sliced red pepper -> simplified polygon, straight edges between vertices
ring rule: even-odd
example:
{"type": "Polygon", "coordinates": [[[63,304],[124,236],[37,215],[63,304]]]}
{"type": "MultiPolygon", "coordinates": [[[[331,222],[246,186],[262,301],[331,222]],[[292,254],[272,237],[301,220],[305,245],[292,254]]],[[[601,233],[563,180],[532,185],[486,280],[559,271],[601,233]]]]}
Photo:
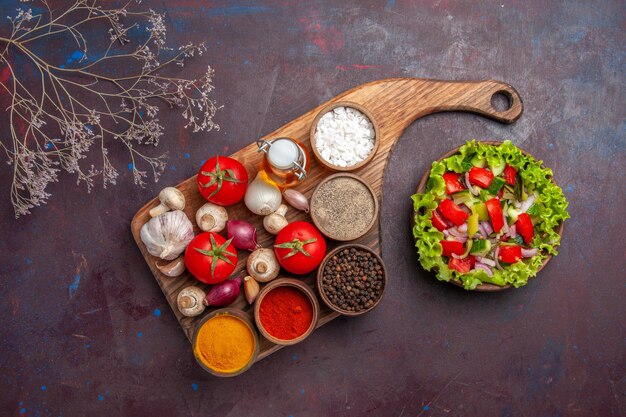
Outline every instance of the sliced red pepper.
{"type": "Polygon", "coordinates": [[[517,233],[523,237],[526,244],[530,244],[532,240],[534,234],[534,230],[532,222],[530,216],[526,213],[521,213],[518,218],[515,224],[517,233]]]}
{"type": "Polygon", "coordinates": [[[438,230],[443,232],[445,230],[449,227],[446,221],[438,210],[436,210],[436,209],[432,211],[431,221],[434,227],[438,230]]]}
{"type": "Polygon", "coordinates": [[[449,195],[463,190],[467,188],[459,181],[460,174],[452,172],[447,172],[443,174],[446,187],[446,191],[448,195],[449,195]]]}
{"type": "Polygon", "coordinates": [[[442,245],[443,251],[442,255],[450,257],[453,253],[458,255],[462,255],[465,251],[463,243],[459,241],[441,240],[440,243],[442,245]]]}
{"type": "Polygon", "coordinates": [[[511,264],[516,262],[522,259],[522,254],[520,246],[500,246],[499,249],[498,257],[500,261],[511,264]]]}
{"type": "Polygon", "coordinates": [[[472,167],[469,172],[469,180],[470,184],[475,185],[485,189],[489,187],[494,177],[493,173],[487,169],[478,167],[472,167]]]}
{"type": "Polygon", "coordinates": [[[517,173],[516,169],[511,166],[507,164],[503,172],[503,177],[507,184],[513,185],[515,184],[515,180],[516,174],[517,173]]]}
{"type": "Polygon", "coordinates": [[[455,270],[463,274],[468,272],[474,267],[475,263],[475,258],[471,255],[463,259],[458,259],[451,257],[448,262],[448,267],[453,270],[455,270]]]}
{"type": "Polygon", "coordinates": [[[500,231],[504,225],[502,208],[500,202],[497,198],[493,198],[485,202],[488,213],[490,217],[493,229],[496,233],[500,231]]]}
{"type": "Polygon", "coordinates": [[[458,205],[451,200],[445,198],[439,205],[439,209],[444,217],[449,220],[453,222],[456,226],[460,226],[466,221],[469,216],[466,212],[461,209],[458,205]]]}

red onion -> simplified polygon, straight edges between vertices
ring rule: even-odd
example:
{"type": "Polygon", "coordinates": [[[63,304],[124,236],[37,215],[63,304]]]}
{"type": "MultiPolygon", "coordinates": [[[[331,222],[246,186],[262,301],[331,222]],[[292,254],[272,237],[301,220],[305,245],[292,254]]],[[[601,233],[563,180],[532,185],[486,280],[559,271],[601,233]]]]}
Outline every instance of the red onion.
{"type": "Polygon", "coordinates": [[[239,249],[252,251],[258,247],[256,240],[256,229],[248,222],[240,220],[229,220],[226,224],[228,239],[232,238],[232,244],[239,249]]]}
{"type": "Polygon", "coordinates": [[[477,255],[476,260],[479,262],[492,267],[495,267],[496,263],[492,260],[488,258],[484,257],[478,257],[477,255]]]}
{"type": "Polygon", "coordinates": [[[491,269],[488,265],[478,262],[476,262],[475,265],[475,269],[480,269],[486,272],[489,277],[490,277],[494,274],[493,273],[491,269]]]}
{"type": "Polygon", "coordinates": [[[488,221],[484,221],[479,224],[482,225],[485,232],[487,236],[493,233],[493,229],[488,221]]]}
{"type": "Polygon", "coordinates": [[[500,247],[498,245],[495,250],[494,255],[495,265],[497,269],[502,270],[503,270],[502,266],[499,264],[499,260],[498,259],[500,247]]]}
{"type": "Polygon", "coordinates": [[[478,191],[474,188],[470,182],[469,177],[469,172],[466,172],[464,177],[466,185],[468,189],[473,196],[477,196],[479,195],[479,191],[478,191]]]}
{"type": "Polygon", "coordinates": [[[524,258],[529,258],[534,256],[537,255],[538,251],[538,249],[536,248],[528,249],[522,248],[521,250],[523,259],[524,258]]]}
{"type": "Polygon", "coordinates": [[[207,294],[203,302],[208,306],[226,306],[232,304],[238,297],[240,293],[243,280],[241,276],[226,280],[220,283],[213,285],[207,294]]]}
{"type": "Polygon", "coordinates": [[[459,231],[457,227],[453,227],[449,229],[448,230],[449,234],[454,237],[461,238],[467,238],[468,236],[467,232],[464,233],[459,231]]]}
{"type": "Polygon", "coordinates": [[[468,223],[464,223],[457,227],[458,231],[463,232],[467,232],[468,225],[466,224],[468,223]]]}
{"type": "Polygon", "coordinates": [[[483,225],[480,223],[479,223],[478,227],[480,235],[485,238],[488,238],[488,233],[486,233],[486,232],[483,225]]]}
{"type": "Polygon", "coordinates": [[[513,225],[509,228],[509,235],[511,238],[515,238],[517,236],[516,227],[517,226],[513,225]]]}

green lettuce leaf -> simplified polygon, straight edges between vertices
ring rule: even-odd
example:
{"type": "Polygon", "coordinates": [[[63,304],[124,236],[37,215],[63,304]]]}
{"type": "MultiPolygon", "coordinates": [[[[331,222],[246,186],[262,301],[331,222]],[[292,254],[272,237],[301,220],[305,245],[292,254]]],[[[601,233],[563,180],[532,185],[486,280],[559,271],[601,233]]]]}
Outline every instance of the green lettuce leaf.
{"type": "Polygon", "coordinates": [[[473,140],[462,146],[458,153],[439,162],[433,162],[425,193],[413,195],[414,217],[413,235],[415,239],[420,262],[424,269],[428,271],[434,270],[438,279],[443,281],[460,280],[466,290],[474,289],[483,282],[502,286],[510,284],[517,288],[527,284],[528,280],[536,275],[544,260],[550,255],[556,255],[560,239],[557,229],[559,224],[570,217],[567,211],[568,204],[562,191],[552,180],[553,172],[548,168],[541,168],[542,162],[524,154],[508,140],[497,146],[482,144],[473,140]],[[466,172],[472,167],[470,162],[475,155],[485,158],[490,166],[500,163],[504,160],[519,172],[527,188],[537,195],[532,214],[535,231],[533,246],[539,249],[538,254],[531,258],[522,260],[501,270],[494,269],[491,278],[482,270],[461,274],[449,268],[442,256],[442,248],[439,242],[445,237],[431,223],[432,211],[437,208],[439,201],[446,196],[443,174],[448,170],[460,173],[466,172]]]}

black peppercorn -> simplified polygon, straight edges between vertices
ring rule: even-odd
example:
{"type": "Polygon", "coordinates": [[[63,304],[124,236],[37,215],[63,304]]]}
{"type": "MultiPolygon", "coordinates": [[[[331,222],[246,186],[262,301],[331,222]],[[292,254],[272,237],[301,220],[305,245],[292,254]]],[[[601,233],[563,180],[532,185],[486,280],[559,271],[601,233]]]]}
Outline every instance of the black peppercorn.
{"type": "Polygon", "coordinates": [[[383,270],[379,260],[368,251],[357,248],[343,249],[331,257],[323,270],[322,281],[322,289],[331,303],[348,312],[359,312],[371,308],[381,295],[383,282],[383,270]]]}

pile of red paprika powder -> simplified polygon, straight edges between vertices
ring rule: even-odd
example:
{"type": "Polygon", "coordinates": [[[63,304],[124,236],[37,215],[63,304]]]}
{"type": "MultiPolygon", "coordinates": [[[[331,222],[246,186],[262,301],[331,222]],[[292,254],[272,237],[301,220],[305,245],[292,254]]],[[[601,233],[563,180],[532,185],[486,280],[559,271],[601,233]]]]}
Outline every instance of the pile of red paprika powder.
{"type": "Polygon", "coordinates": [[[313,308],[309,299],[302,291],[294,287],[288,286],[282,286],[274,289],[267,293],[262,300],[259,310],[259,317],[262,325],[266,332],[277,339],[286,340],[292,340],[304,334],[309,328],[313,319],[313,308]]]}

